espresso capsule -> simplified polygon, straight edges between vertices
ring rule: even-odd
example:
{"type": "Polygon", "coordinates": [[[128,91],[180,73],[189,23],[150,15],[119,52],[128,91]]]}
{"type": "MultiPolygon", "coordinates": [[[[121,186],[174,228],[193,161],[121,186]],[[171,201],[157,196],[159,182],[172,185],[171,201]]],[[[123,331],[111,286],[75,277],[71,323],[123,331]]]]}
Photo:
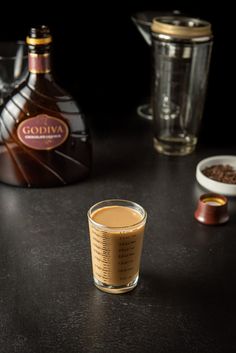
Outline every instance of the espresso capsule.
{"type": "Polygon", "coordinates": [[[209,225],[213,225],[222,224],[228,221],[229,217],[228,212],[228,201],[226,197],[222,195],[213,193],[207,193],[209,194],[205,194],[201,195],[199,199],[197,208],[194,214],[195,218],[200,222],[209,225]]]}

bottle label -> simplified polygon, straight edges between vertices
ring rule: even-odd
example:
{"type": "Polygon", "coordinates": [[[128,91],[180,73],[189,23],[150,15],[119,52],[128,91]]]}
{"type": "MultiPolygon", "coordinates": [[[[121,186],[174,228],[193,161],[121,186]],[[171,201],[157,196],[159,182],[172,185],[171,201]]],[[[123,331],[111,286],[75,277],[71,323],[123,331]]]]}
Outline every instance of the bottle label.
{"type": "Polygon", "coordinates": [[[49,53],[40,54],[30,53],[29,52],[28,59],[29,71],[33,73],[47,73],[51,71],[50,68],[50,57],[49,53]]]}
{"type": "Polygon", "coordinates": [[[64,143],[67,138],[69,134],[69,128],[67,124],[62,120],[55,117],[49,116],[45,114],[40,114],[32,118],[28,118],[21,122],[17,128],[17,135],[20,141],[26,146],[36,150],[51,150],[59,146],[64,143]]]}

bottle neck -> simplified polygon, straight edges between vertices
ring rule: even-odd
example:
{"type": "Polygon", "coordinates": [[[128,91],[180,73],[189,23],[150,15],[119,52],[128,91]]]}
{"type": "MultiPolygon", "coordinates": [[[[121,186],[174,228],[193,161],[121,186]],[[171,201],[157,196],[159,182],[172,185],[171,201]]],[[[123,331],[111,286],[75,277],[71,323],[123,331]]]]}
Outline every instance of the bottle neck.
{"type": "Polygon", "coordinates": [[[33,74],[43,74],[50,75],[51,69],[50,57],[50,53],[49,52],[43,53],[35,53],[29,52],[28,57],[29,72],[33,74]]]}

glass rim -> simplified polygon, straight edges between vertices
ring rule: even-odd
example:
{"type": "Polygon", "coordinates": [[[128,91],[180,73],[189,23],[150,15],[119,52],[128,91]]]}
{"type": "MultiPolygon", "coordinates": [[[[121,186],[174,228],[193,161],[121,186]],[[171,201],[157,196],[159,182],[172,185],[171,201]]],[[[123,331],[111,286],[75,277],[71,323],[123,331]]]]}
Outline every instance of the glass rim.
{"type": "MultiPolygon", "coordinates": [[[[0,41],[0,47],[6,45],[21,45],[26,48],[27,47],[26,43],[22,40],[19,40],[15,41],[11,40],[9,41],[0,41]]],[[[0,54],[0,60],[9,60],[16,59],[16,56],[18,55],[11,55],[7,56],[7,55],[5,56],[0,54]]],[[[23,58],[26,59],[28,57],[28,53],[27,53],[23,55],[23,58]]]]}
{"type": "MultiPolygon", "coordinates": [[[[139,204],[133,201],[128,200],[124,199],[105,199],[107,200],[103,200],[96,203],[90,207],[87,213],[88,218],[91,223],[98,228],[103,229],[122,230],[128,230],[138,226],[146,222],[147,217],[147,213],[145,209],[139,204]],[[142,219],[136,223],[133,224],[128,226],[121,226],[117,227],[107,226],[103,224],[97,222],[92,219],[92,212],[94,208],[101,205],[105,203],[110,203],[108,202],[114,203],[113,207],[114,205],[115,207],[115,203],[122,202],[127,204],[127,206],[122,206],[132,208],[131,204],[136,207],[132,207],[142,216],[142,219]],[[128,203],[130,204],[128,207],[128,203]]],[[[97,209],[101,208],[103,207],[97,207],[99,208],[97,209]]]]}

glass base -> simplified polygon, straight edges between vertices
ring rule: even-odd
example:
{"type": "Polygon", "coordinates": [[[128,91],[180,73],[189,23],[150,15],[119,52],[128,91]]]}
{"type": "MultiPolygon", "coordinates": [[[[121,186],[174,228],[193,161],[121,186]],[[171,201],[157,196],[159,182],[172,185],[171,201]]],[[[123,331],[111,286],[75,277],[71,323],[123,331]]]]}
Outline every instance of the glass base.
{"type": "Polygon", "coordinates": [[[169,138],[159,140],[159,139],[154,138],[154,148],[160,153],[165,155],[178,156],[182,156],[187,155],[193,152],[194,151],[196,146],[197,140],[196,138],[188,138],[188,140],[181,138],[173,138],[169,137],[169,138]]]}
{"type": "Polygon", "coordinates": [[[153,120],[153,115],[152,106],[151,108],[150,104],[143,104],[145,105],[138,106],[137,109],[137,114],[143,118],[147,119],[148,120],[153,120]]]}
{"type": "Polygon", "coordinates": [[[137,285],[139,276],[137,275],[134,280],[125,285],[119,286],[109,285],[102,282],[94,278],[94,283],[97,288],[104,292],[110,293],[113,294],[120,294],[128,292],[134,289],[137,285]]]}

